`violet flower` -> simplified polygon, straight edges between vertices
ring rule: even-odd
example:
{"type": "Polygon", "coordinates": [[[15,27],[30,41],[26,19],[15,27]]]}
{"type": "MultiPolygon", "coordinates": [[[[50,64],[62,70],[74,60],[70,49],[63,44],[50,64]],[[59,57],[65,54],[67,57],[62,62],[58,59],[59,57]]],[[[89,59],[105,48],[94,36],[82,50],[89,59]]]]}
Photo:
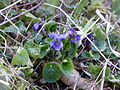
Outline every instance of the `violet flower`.
{"type": "Polygon", "coordinates": [[[70,32],[69,36],[70,34],[70,39],[69,40],[74,43],[74,42],[77,43],[80,41],[81,37],[81,36],[77,34],[77,32],[72,28],[70,28],[70,32]]]}
{"type": "MultiPolygon", "coordinates": [[[[96,35],[92,34],[89,34],[86,36],[92,40],[96,39],[93,37],[96,35]]],[[[84,40],[86,40],[86,44],[87,46],[90,45],[90,41],[88,40],[87,39],[88,38],[84,38],[84,40]]]]}
{"type": "Polygon", "coordinates": [[[54,33],[48,33],[48,36],[53,38],[54,40],[50,42],[50,47],[54,47],[55,50],[59,51],[63,46],[63,44],[61,40],[66,38],[68,35],[68,33],[64,33],[60,35],[58,35],[54,33]]]}
{"type": "Polygon", "coordinates": [[[33,25],[32,28],[34,30],[37,32],[40,30],[43,24],[42,22],[44,21],[44,18],[41,18],[41,20],[33,25]]]}

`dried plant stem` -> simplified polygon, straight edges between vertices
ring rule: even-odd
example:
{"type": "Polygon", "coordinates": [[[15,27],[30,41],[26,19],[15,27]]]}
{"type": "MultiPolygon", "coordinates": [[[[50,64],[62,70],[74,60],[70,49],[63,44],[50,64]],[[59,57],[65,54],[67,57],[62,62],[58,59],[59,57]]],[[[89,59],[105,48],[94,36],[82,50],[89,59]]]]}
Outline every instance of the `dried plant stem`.
{"type": "Polygon", "coordinates": [[[12,7],[18,3],[22,1],[23,0],[19,0],[10,5],[0,10],[0,13],[4,12],[3,11],[12,7]]]}
{"type": "MultiPolygon", "coordinates": [[[[35,6],[30,9],[25,11],[14,17],[9,19],[11,21],[27,13],[41,6],[41,4],[45,1],[43,0],[39,3],[39,4],[35,6]]],[[[8,20],[6,21],[5,21],[1,23],[0,22],[0,26],[1,26],[9,22],[8,20]]],[[[1,13],[1,12],[0,11],[0,13],[1,13]]]]}
{"type": "Polygon", "coordinates": [[[7,18],[7,21],[8,21],[17,29],[19,34],[27,40],[28,40],[25,36],[21,34],[19,29],[12,21],[8,19],[4,14],[0,13],[6,20],[7,18]]]}

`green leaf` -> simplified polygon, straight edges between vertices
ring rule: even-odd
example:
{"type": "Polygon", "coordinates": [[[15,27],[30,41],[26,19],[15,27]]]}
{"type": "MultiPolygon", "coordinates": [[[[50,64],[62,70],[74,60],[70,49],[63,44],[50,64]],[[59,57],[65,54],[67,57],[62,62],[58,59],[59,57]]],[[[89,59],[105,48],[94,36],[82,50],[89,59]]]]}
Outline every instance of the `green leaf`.
{"type": "Polygon", "coordinates": [[[0,0],[0,8],[3,8],[10,5],[12,1],[10,0],[0,0]]]}
{"type": "MultiPolygon", "coordinates": [[[[37,12],[38,16],[43,17],[49,17],[55,15],[55,12],[56,8],[48,6],[48,5],[40,7],[36,10],[36,14],[37,12]]],[[[59,4],[60,0],[45,0],[45,2],[50,4],[53,5],[57,6],[59,4]]]]}
{"type": "Polygon", "coordinates": [[[84,51],[82,54],[82,57],[85,58],[89,58],[92,59],[90,58],[95,59],[99,60],[100,58],[100,56],[98,52],[94,52],[90,50],[88,53],[88,51],[84,51]]]}
{"type": "Polygon", "coordinates": [[[18,29],[16,27],[12,25],[3,29],[4,32],[12,32],[13,33],[18,32],[18,30],[19,29],[19,31],[25,31],[27,30],[26,27],[25,27],[23,22],[21,21],[19,21],[15,24],[18,28],[18,29]]]}
{"type": "Polygon", "coordinates": [[[25,47],[26,49],[30,48],[34,46],[34,44],[33,40],[30,40],[25,43],[25,47]]]}
{"type": "Polygon", "coordinates": [[[119,73],[115,75],[112,75],[109,77],[109,81],[113,83],[118,83],[116,84],[120,85],[120,73],[119,73]]]}
{"type": "Polygon", "coordinates": [[[82,11],[83,9],[86,5],[88,1],[89,0],[80,0],[79,4],[78,2],[74,10],[74,14],[72,14],[76,17],[78,17],[82,11]]]}
{"type": "MultiPolygon", "coordinates": [[[[46,0],[46,4],[47,3],[57,6],[59,4],[60,0],[46,0]]],[[[52,10],[54,13],[55,9],[55,8],[49,6],[45,6],[51,9],[49,10],[52,10]]]]}
{"type": "MultiPolygon", "coordinates": [[[[106,48],[106,42],[101,40],[97,40],[97,39],[93,41],[96,46],[100,51],[104,51],[106,48]]],[[[92,50],[97,51],[93,46],[92,45],[92,50]]]]}
{"type": "MultiPolygon", "coordinates": [[[[29,12],[23,15],[27,16],[26,17],[34,19],[37,19],[37,17],[36,17],[31,13],[29,12]]],[[[28,10],[22,9],[22,12],[24,12],[28,10]]]]}
{"type": "Polygon", "coordinates": [[[33,0],[26,0],[29,2],[35,1],[33,0]]]}
{"type": "Polygon", "coordinates": [[[40,34],[35,38],[35,42],[39,44],[43,37],[43,36],[44,35],[40,34]]]}
{"type": "Polygon", "coordinates": [[[14,56],[12,60],[12,64],[16,65],[20,65],[24,66],[25,65],[32,66],[32,64],[29,58],[29,56],[27,50],[21,47],[17,50],[17,52],[15,56],[14,56]]]}
{"type": "MultiPolygon", "coordinates": [[[[10,87],[2,83],[0,83],[0,89],[3,90],[11,90],[8,88],[10,87]]],[[[0,80],[7,82],[6,79],[6,77],[4,76],[0,76],[0,80]]]]}
{"type": "Polygon", "coordinates": [[[48,37],[45,39],[45,43],[50,44],[50,42],[54,39],[52,37],[48,37]]]}
{"type": "Polygon", "coordinates": [[[32,47],[27,49],[28,52],[30,57],[37,58],[35,59],[39,58],[41,49],[42,48],[38,45],[36,45],[32,47]]]}
{"type": "Polygon", "coordinates": [[[16,10],[12,9],[12,11],[11,9],[9,13],[7,12],[9,15],[17,15],[18,13],[16,10]]]}
{"type": "Polygon", "coordinates": [[[34,42],[31,40],[27,41],[25,44],[25,48],[26,48],[28,52],[30,57],[32,57],[36,59],[39,58],[41,48],[40,45],[34,45],[34,42]]]}
{"type": "Polygon", "coordinates": [[[49,45],[41,45],[41,49],[39,57],[41,59],[45,56],[46,56],[50,49],[49,45]]]}
{"type": "Polygon", "coordinates": [[[91,57],[92,58],[98,60],[100,59],[100,54],[98,52],[94,52],[90,50],[89,53],[91,57]]]}
{"type": "MultiPolygon", "coordinates": [[[[92,77],[95,78],[97,77],[103,68],[105,66],[101,66],[90,64],[89,69],[88,67],[89,72],[93,73],[92,74],[92,77]]],[[[110,75],[111,69],[107,67],[105,74],[105,77],[107,80],[110,75]]]]}
{"type": "Polygon", "coordinates": [[[75,43],[71,43],[71,47],[68,52],[68,56],[71,58],[75,57],[77,52],[77,47],[75,43]]]}
{"type": "Polygon", "coordinates": [[[61,76],[61,72],[59,67],[58,64],[54,63],[48,63],[44,66],[43,71],[43,77],[47,82],[51,83],[55,82],[60,79],[61,76]]]}
{"type": "Polygon", "coordinates": [[[95,34],[97,38],[98,39],[104,41],[106,40],[106,36],[104,32],[102,31],[104,30],[98,29],[96,27],[95,34]]]}
{"type": "Polygon", "coordinates": [[[67,40],[64,45],[64,50],[68,51],[71,47],[71,42],[68,40],[67,40]]]}
{"type": "Polygon", "coordinates": [[[46,0],[46,4],[47,3],[54,5],[58,5],[60,1],[58,0],[46,0]]]}
{"type": "Polygon", "coordinates": [[[52,21],[46,25],[46,29],[50,32],[52,32],[56,31],[56,30],[58,23],[53,21],[52,21]]]}
{"type": "Polygon", "coordinates": [[[83,51],[82,53],[82,57],[85,58],[91,58],[91,56],[89,52],[87,51],[83,51]]]}
{"type": "Polygon", "coordinates": [[[101,5],[102,4],[104,0],[91,0],[91,3],[94,4],[100,4],[101,5]]]}
{"type": "Polygon", "coordinates": [[[0,64],[0,68],[4,69],[4,71],[8,72],[6,73],[11,73],[10,69],[2,64],[1,62],[0,64]]]}
{"type": "Polygon", "coordinates": [[[8,82],[8,78],[9,80],[8,74],[11,74],[6,71],[5,67],[6,68],[8,68],[3,65],[5,68],[3,68],[3,66],[2,68],[0,64],[0,79],[0,80],[4,82],[6,83],[4,83],[0,82],[0,90],[10,90],[9,83],[8,82]]]}
{"type": "Polygon", "coordinates": [[[25,89],[27,85],[24,83],[20,83],[19,88],[18,86],[18,90],[25,90],[25,89]]]}
{"type": "Polygon", "coordinates": [[[116,76],[115,74],[115,78],[120,80],[120,74],[119,72],[116,76]]]}
{"type": "Polygon", "coordinates": [[[93,21],[94,17],[92,17],[85,25],[83,29],[84,33],[86,33],[86,35],[89,31],[89,29],[88,29],[93,23],[93,21]]]}
{"type": "Polygon", "coordinates": [[[74,66],[70,58],[65,58],[67,59],[64,59],[60,65],[60,68],[63,73],[67,76],[69,76],[73,73],[74,69],[74,66]]]}
{"type": "Polygon", "coordinates": [[[25,15],[25,16],[33,19],[36,19],[36,17],[32,14],[30,12],[26,14],[25,15]]]}
{"type": "Polygon", "coordinates": [[[120,15],[120,0],[113,0],[112,5],[112,11],[116,13],[114,14],[116,14],[120,15]]]}
{"type": "Polygon", "coordinates": [[[48,6],[47,8],[43,7],[39,7],[36,11],[37,16],[42,17],[49,17],[53,15],[54,15],[54,11],[52,11],[48,6]]]}
{"type": "Polygon", "coordinates": [[[25,44],[25,47],[27,50],[30,56],[30,57],[37,58],[35,59],[40,58],[41,59],[45,56],[46,56],[50,49],[49,45],[48,44],[44,45],[34,45],[34,43],[31,39],[29,42],[28,40],[25,44]]]}

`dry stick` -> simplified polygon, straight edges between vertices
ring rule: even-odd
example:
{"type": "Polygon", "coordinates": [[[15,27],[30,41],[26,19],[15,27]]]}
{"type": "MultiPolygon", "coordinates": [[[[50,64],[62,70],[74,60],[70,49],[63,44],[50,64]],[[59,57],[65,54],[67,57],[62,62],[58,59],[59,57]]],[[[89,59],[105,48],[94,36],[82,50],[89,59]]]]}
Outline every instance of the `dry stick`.
{"type": "MultiPolygon", "coordinates": [[[[5,43],[5,47],[6,47],[7,47],[7,42],[5,38],[1,35],[0,36],[0,37],[4,39],[5,43]]],[[[4,51],[3,54],[5,54],[7,49],[5,48],[4,47],[4,51]]]]}
{"type": "Polygon", "coordinates": [[[44,27],[47,23],[44,23],[40,30],[38,32],[35,37],[32,38],[32,40],[33,40],[38,37],[38,36],[44,27]]]}
{"type": "Polygon", "coordinates": [[[0,28],[0,31],[10,38],[12,40],[17,43],[17,44],[22,46],[22,44],[13,39],[13,38],[6,33],[2,30],[0,28]]]}
{"type": "MultiPolygon", "coordinates": [[[[108,35],[110,28],[110,27],[115,28],[112,26],[111,25],[109,21],[107,21],[101,13],[100,10],[97,9],[96,12],[101,19],[107,24],[106,31],[107,38],[109,47],[110,47],[110,49],[113,53],[114,54],[118,57],[120,57],[120,53],[116,52],[118,51],[113,50],[110,44],[109,38],[108,35]]],[[[105,62],[103,74],[102,78],[103,76],[103,79],[101,83],[101,89],[103,87],[105,74],[108,62],[105,62]]]]}
{"type": "Polygon", "coordinates": [[[33,1],[32,1],[28,3],[21,5],[17,6],[17,8],[24,6],[29,6],[27,5],[33,4],[38,1],[40,0],[35,0],[33,1]]]}
{"type": "MultiPolygon", "coordinates": [[[[100,54],[106,61],[104,65],[105,65],[103,69],[103,78],[101,88],[101,90],[103,90],[103,86],[104,82],[105,73],[108,61],[109,62],[110,62],[110,64],[114,65],[113,64],[106,58],[96,46],[87,36],[80,28],[71,18],[67,13],[66,15],[66,12],[61,9],[61,8],[54,5],[53,5],[46,3],[44,4],[58,9],[62,12],[63,12],[64,15],[77,27],[81,32],[90,42],[96,49],[100,54]]],[[[119,69],[120,71],[120,68],[116,68],[119,69]]]]}
{"type": "Polygon", "coordinates": [[[109,23],[111,22],[107,21],[101,13],[102,12],[98,9],[97,8],[96,12],[101,19],[107,24],[106,32],[108,43],[110,49],[113,53],[115,56],[120,57],[120,53],[114,50],[111,46],[108,36],[109,30],[110,32],[110,26],[113,30],[115,28],[109,23]]]}
{"type": "MultiPolygon", "coordinates": [[[[31,85],[30,83],[23,78],[19,76],[11,66],[8,62],[8,64],[3,60],[1,59],[3,63],[7,66],[8,66],[9,70],[12,72],[15,77],[17,77],[28,84],[31,85]]],[[[5,57],[5,56],[4,55],[4,57],[5,57]]]]}
{"type": "MultiPolygon", "coordinates": [[[[28,39],[26,37],[22,35],[19,31],[19,28],[12,22],[11,21],[11,20],[7,18],[4,14],[1,13],[1,10],[0,13],[0,14],[8,20],[8,22],[9,22],[17,28],[20,35],[21,35],[25,38],[28,39]]],[[[34,7],[30,9],[26,12],[22,13],[22,15],[38,7],[41,3],[39,4],[34,7]]],[[[29,85],[31,84],[22,78],[23,77],[15,76],[29,84],[29,85]]],[[[17,75],[16,71],[15,73],[14,71],[14,69],[13,72],[17,75]]],[[[9,7],[10,7],[10,6],[9,5],[9,7]]],[[[5,9],[4,8],[4,10],[5,10],[5,9]]]]}
{"type": "MultiPolygon", "coordinates": [[[[14,17],[9,19],[11,21],[27,13],[35,9],[40,6],[41,6],[44,1],[45,0],[42,0],[39,4],[30,9],[25,11],[14,17]]],[[[10,21],[5,21],[1,23],[0,22],[0,26],[1,26],[9,22],[10,21]]]]}
{"type": "MultiPolygon", "coordinates": [[[[16,26],[16,28],[18,31],[18,33],[26,39],[29,40],[19,32],[19,29],[14,23],[9,20],[6,16],[1,13],[0,14],[6,18],[15,28],[16,26]]],[[[25,80],[21,77],[13,70],[13,71],[19,79],[23,80],[25,82],[30,85],[30,83],[25,80]]]]}
{"type": "Polygon", "coordinates": [[[25,36],[21,34],[18,27],[11,21],[7,18],[4,14],[0,13],[3,17],[7,19],[7,21],[8,21],[18,30],[18,34],[25,38],[27,40],[28,40],[25,36]]]}
{"type": "Polygon", "coordinates": [[[12,7],[18,3],[22,1],[23,0],[19,0],[10,5],[0,10],[0,13],[7,9],[11,8],[12,7]]]}
{"type": "Polygon", "coordinates": [[[91,90],[95,87],[96,83],[97,82],[98,84],[97,80],[98,80],[103,71],[103,69],[102,69],[94,82],[92,87],[91,90]]]}
{"type": "MultiPolygon", "coordinates": [[[[108,62],[106,61],[104,65],[102,78],[103,79],[101,83],[101,90],[103,90],[104,83],[105,79],[104,80],[105,76],[105,75],[107,67],[108,62]]],[[[109,31],[110,27],[110,24],[107,23],[106,31],[109,31]]],[[[108,34],[106,35],[108,36],[108,34]]],[[[109,37],[107,37],[107,38],[108,38],[109,37]]]]}

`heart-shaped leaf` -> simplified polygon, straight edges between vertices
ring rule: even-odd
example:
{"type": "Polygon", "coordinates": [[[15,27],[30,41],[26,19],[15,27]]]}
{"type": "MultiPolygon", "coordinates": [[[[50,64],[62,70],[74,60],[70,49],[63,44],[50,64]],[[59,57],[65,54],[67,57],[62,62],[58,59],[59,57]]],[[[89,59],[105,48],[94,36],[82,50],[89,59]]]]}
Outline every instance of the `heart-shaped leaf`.
{"type": "Polygon", "coordinates": [[[75,43],[71,43],[71,48],[68,50],[68,54],[70,58],[76,57],[75,56],[77,52],[77,47],[75,43]]]}
{"type": "Polygon", "coordinates": [[[29,48],[27,49],[30,56],[30,57],[37,58],[35,59],[39,58],[41,47],[38,45],[36,45],[31,48],[29,48]]]}
{"type": "Polygon", "coordinates": [[[97,39],[105,41],[106,40],[106,36],[104,32],[102,32],[104,31],[96,28],[95,32],[97,39]]]}
{"type": "Polygon", "coordinates": [[[0,0],[0,8],[3,8],[9,6],[11,4],[12,0],[0,0]]]}
{"type": "Polygon", "coordinates": [[[4,32],[10,32],[14,33],[20,31],[26,31],[27,30],[23,22],[21,21],[19,21],[14,25],[18,26],[16,27],[12,25],[3,29],[4,32]],[[18,27],[18,28],[17,29],[17,27],[18,27]]]}
{"type": "MultiPolygon", "coordinates": [[[[95,78],[97,77],[103,68],[105,66],[101,66],[90,64],[89,69],[88,68],[89,72],[93,73],[92,74],[92,77],[95,78]]],[[[111,69],[107,67],[106,69],[105,76],[106,80],[110,75],[111,69]]]]}
{"type": "Polygon", "coordinates": [[[112,11],[119,15],[120,15],[120,0],[113,0],[112,5],[112,11]]]}
{"type": "Polygon", "coordinates": [[[32,64],[29,58],[29,54],[28,54],[27,50],[21,47],[17,50],[17,52],[15,56],[14,56],[12,60],[12,64],[17,65],[23,65],[21,66],[25,65],[32,66],[32,64]]]}
{"type": "Polygon", "coordinates": [[[86,5],[88,1],[89,0],[80,0],[79,4],[78,2],[74,10],[74,14],[72,14],[76,17],[78,17],[81,13],[83,9],[86,5]]]}
{"type": "Polygon", "coordinates": [[[50,83],[55,82],[60,79],[61,75],[61,72],[59,67],[58,64],[54,63],[48,63],[44,66],[43,71],[43,77],[46,81],[50,83]]]}
{"type": "Polygon", "coordinates": [[[66,58],[66,60],[65,58],[61,64],[60,63],[60,68],[63,73],[67,76],[69,76],[73,73],[74,69],[74,66],[70,58],[66,58]]]}
{"type": "Polygon", "coordinates": [[[41,48],[40,45],[34,45],[34,43],[31,39],[29,42],[28,40],[25,44],[25,48],[26,48],[28,52],[30,57],[37,58],[35,59],[39,58],[41,48]]]}
{"type": "Polygon", "coordinates": [[[41,59],[48,53],[50,49],[49,45],[41,45],[41,47],[40,45],[41,49],[39,57],[41,59]]]}
{"type": "Polygon", "coordinates": [[[50,32],[52,32],[56,31],[56,30],[58,23],[54,21],[52,21],[46,25],[46,29],[50,32]]]}
{"type": "MultiPolygon", "coordinates": [[[[106,48],[106,42],[104,41],[95,39],[94,41],[93,41],[96,46],[100,51],[104,51],[106,48]]],[[[92,50],[97,51],[96,48],[92,46],[92,50]]]]}

